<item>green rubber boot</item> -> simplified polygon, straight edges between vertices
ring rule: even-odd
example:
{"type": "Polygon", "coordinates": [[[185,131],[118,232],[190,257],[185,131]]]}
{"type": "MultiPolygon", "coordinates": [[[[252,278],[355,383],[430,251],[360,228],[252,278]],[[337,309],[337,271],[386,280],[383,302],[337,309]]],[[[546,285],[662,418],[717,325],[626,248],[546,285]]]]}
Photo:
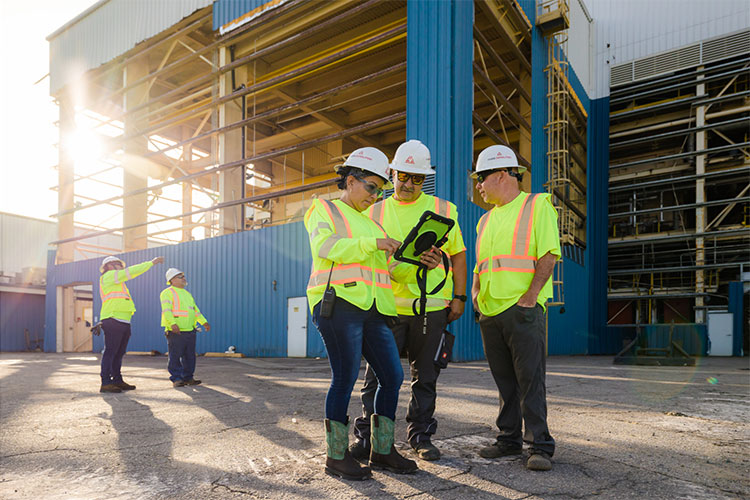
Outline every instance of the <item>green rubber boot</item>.
{"type": "Polygon", "coordinates": [[[418,468],[415,461],[402,457],[395,448],[394,443],[394,422],[390,419],[381,415],[373,414],[371,418],[371,443],[370,466],[374,469],[383,469],[400,474],[410,474],[416,472],[418,468]]]}
{"type": "Polygon", "coordinates": [[[349,480],[364,480],[372,477],[371,469],[365,466],[361,466],[351,455],[348,449],[348,425],[332,420],[326,419],[325,422],[327,453],[325,472],[330,475],[339,477],[349,480]]]}

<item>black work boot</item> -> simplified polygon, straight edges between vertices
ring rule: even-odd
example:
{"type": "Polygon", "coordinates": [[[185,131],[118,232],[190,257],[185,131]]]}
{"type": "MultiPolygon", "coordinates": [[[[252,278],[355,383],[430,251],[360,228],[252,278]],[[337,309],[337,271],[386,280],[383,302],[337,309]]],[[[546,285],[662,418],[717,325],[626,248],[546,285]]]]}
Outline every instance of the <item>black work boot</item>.
{"type": "Polygon", "coordinates": [[[371,418],[371,442],[370,465],[373,469],[383,469],[400,474],[410,474],[417,471],[418,467],[415,461],[405,458],[399,454],[394,445],[394,422],[390,419],[381,415],[373,414],[371,418]]]}
{"type": "Polygon", "coordinates": [[[357,439],[354,443],[349,446],[349,451],[352,457],[359,461],[368,461],[370,454],[370,446],[368,442],[361,439],[357,439]]]}
{"type": "Polygon", "coordinates": [[[371,478],[372,474],[370,468],[359,464],[352,456],[347,448],[348,442],[348,425],[326,418],[325,423],[327,450],[327,455],[325,469],[327,474],[349,480],[363,480],[371,478]]]}

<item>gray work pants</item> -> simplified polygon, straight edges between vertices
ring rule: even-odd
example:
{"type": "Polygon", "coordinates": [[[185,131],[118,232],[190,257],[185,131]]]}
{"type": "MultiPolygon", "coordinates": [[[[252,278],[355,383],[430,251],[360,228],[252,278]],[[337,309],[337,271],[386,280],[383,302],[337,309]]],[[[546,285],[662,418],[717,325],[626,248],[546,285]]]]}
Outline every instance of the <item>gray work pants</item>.
{"type": "Polygon", "coordinates": [[[486,358],[499,392],[499,414],[495,423],[499,430],[498,441],[521,446],[522,440],[531,444],[532,450],[541,450],[551,455],[554,453],[555,441],[549,433],[547,422],[546,387],[545,381],[546,367],[544,315],[542,307],[538,304],[533,308],[527,308],[516,305],[497,315],[489,317],[481,316],[479,321],[486,358]],[[525,425],[525,432],[522,436],[522,418],[525,425]]]}

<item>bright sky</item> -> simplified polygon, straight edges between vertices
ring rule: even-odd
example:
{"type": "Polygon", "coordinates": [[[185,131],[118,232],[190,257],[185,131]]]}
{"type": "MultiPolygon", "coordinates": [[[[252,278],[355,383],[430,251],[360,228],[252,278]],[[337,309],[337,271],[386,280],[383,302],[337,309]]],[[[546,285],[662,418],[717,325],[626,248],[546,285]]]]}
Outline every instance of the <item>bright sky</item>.
{"type": "Polygon", "coordinates": [[[96,0],[36,0],[32,2],[0,0],[0,67],[3,73],[0,84],[0,211],[41,218],[46,218],[57,211],[57,193],[49,189],[57,184],[57,172],[52,168],[57,162],[58,133],[54,123],[57,119],[57,109],[49,95],[49,79],[33,84],[49,72],[49,45],[45,37],[96,2],[96,0]]]}

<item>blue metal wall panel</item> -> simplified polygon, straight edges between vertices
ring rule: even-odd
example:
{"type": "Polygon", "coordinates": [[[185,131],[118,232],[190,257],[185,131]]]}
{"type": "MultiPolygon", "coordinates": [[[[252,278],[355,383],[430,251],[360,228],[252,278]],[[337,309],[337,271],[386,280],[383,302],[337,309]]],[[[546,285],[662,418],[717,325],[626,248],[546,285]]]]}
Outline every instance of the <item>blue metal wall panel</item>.
{"type": "Polygon", "coordinates": [[[742,356],[743,340],[743,321],[744,317],[743,304],[743,297],[744,291],[742,282],[729,282],[729,306],[728,310],[734,314],[733,319],[733,356],[742,356]]]}
{"type": "MultiPolygon", "coordinates": [[[[457,204],[458,221],[466,242],[468,267],[471,271],[474,261],[474,243],[475,228],[482,210],[469,201],[467,195],[468,175],[472,162],[472,136],[471,113],[473,106],[472,62],[473,58],[473,2],[461,1],[409,1],[407,5],[407,139],[418,139],[428,146],[437,169],[436,182],[436,195],[457,204]]],[[[454,349],[454,359],[462,361],[484,359],[484,354],[478,326],[474,323],[471,306],[467,305],[465,315],[449,327],[457,337],[454,349]]]]}
{"type": "Polygon", "coordinates": [[[235,20],[247,13],[269,2],[271,0],[218,0],[214,2],[213,11],[213,27],[214,31],[218,31],[222,26],[235,20]]]}
{"type": "MultiPolygon", "coordinates": [[[[706,356],[708,344],[707,325],[690,323],[688,324],[675,324],[672,337],[690,356],[706,356]]],[[[647,346],[657,348],[667,347],[669,342],[669,332],[672,327],[672,324],[654,324],[643,326],[645,343],[641,347],[647,346]]],[[[635,337],[635,327],[625,326],[606,326],[606,335],[612,345],[616,344],[619,347],[615,350],[616,354],[635,337]]]]}
{"type": "Polygon", "coordinates": [[[12,292],[0,292],[0,351],[26,351],[26,343],[24,330],[28,329],[31,339],[42,338],[44,331],[44,315],[45,299],[44,295],[12,292]]]}
{"type": "Polygon", "coordinates": [[[610,336],[606,327],[607,317],[608,228],[609,136],[609,97],[591,100],[588,124],[588,183],[587,200],[588,210],[587,233],[587,252],[589,256],[589,274],[588,287],[590,295],[590,305],[588,323],[590,333],[588,349],[589,354],[616,354],[622,347],[620,340],[610,336]]]}
{"type": "MultiPolygon", "coordinates": [[[[285,357],[287,352],[287,298],[304,296],[311,263],[307,234],[301,222],[169,246],[133,252],[120,255],[130,265],[164,255],[166,262],[128,283],[137,310],[132,322],[133,332],[128,349],[134,351],[167,350],[160,323],[159,293],[166,287],[164,273],[168,267],[177,267],[187,274],[189,289],[212,326],[211,332],[199,334],[196,352],[223,352],[230,345],[236,346],[238,351],[250,356],[285,357]]],[[[101,306],[98,294],[99,260],[89,260],[55,266],[53,256],[48,268],[45,350],[55,351],[56,287],[76,282],[94,282],[94,310],[97,317],[101,306]]],[[[308,356],[325,355],[322,343],[308,316],[308,356]]],[[[94,352],[101,351],[103,345],[101,337],[94,337],[94,352]]]]}

